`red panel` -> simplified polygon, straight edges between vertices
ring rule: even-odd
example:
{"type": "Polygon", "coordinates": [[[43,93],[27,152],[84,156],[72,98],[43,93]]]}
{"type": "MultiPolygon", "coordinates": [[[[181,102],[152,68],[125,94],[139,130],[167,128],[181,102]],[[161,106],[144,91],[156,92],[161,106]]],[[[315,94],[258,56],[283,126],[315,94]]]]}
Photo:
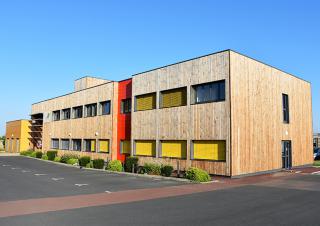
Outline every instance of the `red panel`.
{"type": "Polygon", "coordinates": [[[122,154],[120,154],[120,141],[123,140],[130,140],[131,138],[131,113],[127,114],[121,114],[121,102],[123,99],[127,99],[132,97],[132,79],[126,79],[128,80],[121,81],[119,82],[118,103],[118,142],[117,159],[123,162],[124,161],[126,156],[122,154]]]}

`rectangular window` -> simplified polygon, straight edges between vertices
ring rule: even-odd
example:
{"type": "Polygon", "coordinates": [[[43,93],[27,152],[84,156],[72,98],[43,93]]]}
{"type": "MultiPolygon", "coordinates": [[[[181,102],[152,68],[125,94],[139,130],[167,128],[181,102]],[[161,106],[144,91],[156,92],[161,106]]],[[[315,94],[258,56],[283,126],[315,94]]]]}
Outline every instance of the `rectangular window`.
{"type": "Polygon", "coordinates": [[[109,140],[99,140],[99,152],[108,153],[109,153],[109,140]]]}
{"type": "Polygon", "coordinates": [[[64,150],[69,150],[70,146],[70,140],[68,139],[61,139],[61,149],[64,150]]]}
{"type": "Polygon", "coordinates": [[[75,119],[84,117],[83,116],[83,106],[77,106],[79,107],[74,107],[73,110],[73,118],[75,119]]]}
{"type": "Polygon", "coordinates": [[[208,160],[226,161],[226,141],[203,141],[195,140],[197,141],[193,141],[193,146],[191,154],[191,159],[208,160]]]}
{"type": "Polygon", "coordinates": [[[88,152],[95,152],[96,148],[96,141],[93,139],[86,139],[84,140],[85,144],[85,151],[88,152]]]}
{"type": "Polygon", "coordinates": [[[135,143],[135,155],[140,156],[151,156],[155,157],[156,155],[156,141],[154,140],[136,140],[135,143]]]}
{"type": "Polygon", "coordinates": [[[221,81],[213,82],[202,84],[192,86],[193,98],[192,103],[198,104],[199,103],[216,102],[225,100],[225,79],[221,81]]]}
{"type": "Polygon", "coordinates": [[[151,94],[147,94],[136,96],[136,106],[135,110],[137,111],[141,111],[155,109],[156,107],[156,93],[149,93],[151,94]]]}
{"type": "Polygon", "coordinates": [[[58,111],[53,111],[52,116],[53,114],[53,121],[59,121],[60,119],[60,110],[56,110],[58,111]]]}
{"type": "Polygon", "coordinates": [[[120,143],[120,148],[121,154],[130,154],[131,152],[131,141],[129,140],[122,140],[120,143]]]}
{"type": "Polygon", "coordinates": [[[82,144],[81,139],[73,139],[72,142],[72,150],[77,151],[81,151],[81,142],[82,144]]]}
{"type": "Polygon", "coordinates": [[[110,114],[110,110],[111,102],[109,101],[103,101],[105,102],[100,102],[100,110],[101,108],[100,113],[102,115],[108,115],[110,114]]]}
{"type": "Polygon", "coordinates": [[[71,118],[70,117],[71,109],[69,108],[67,109],[63,109],[62,112],[62,118],[63,120],[67,120],[71,118]]]}
{"type": "Polygon", "coordinates": [[[177,158],[186,159],[187,153],[187,142],[185,141],[170,141],[164,140],[166,141],[161,141],[161,157],[177,158]]]}
{"type": "Polygon", "coordinates": [[[91,104],[85,105],[86,113],[86,117],[92,117],[97,115],[97,104],[95,103],[93,104],[91,104]]]}
{"type": "Polygon", "coordinates": [[[289,123],[289,104],[288,95],[286,94],[282,94],[283,110],[283,119],[284,123],[289,123]]]}
{"type": "Polygon", "coordinates": [[[51,139],[51,149],[59,149],[59,139],[51,139]]]}
{"type": "Polygon", "coordinates": [[[127,99],[125,99],[121,101],[121,113],[123,114],[130,113],[131,111],[131,98],[127,99]]]}
{"type": "Polygon", "coordinates": [[[170,90],[161,91],[160,96],[160,108],[166,108],[179,106],[183,106],[187,105],[187,87],[183,87],[183,88],[174,89],[170,90]]]}

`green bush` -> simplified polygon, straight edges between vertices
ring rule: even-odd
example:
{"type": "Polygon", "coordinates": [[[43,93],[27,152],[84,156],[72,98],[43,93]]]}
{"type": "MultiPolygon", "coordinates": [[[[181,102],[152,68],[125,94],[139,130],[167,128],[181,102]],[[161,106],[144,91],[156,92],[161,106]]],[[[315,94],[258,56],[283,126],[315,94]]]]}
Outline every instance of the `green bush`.
{"type": "Polygon", "coordinates": [[[33,150],[29,150],[25,151],[21,151],[20,154],[20,155],[25,156],[30,156],[32,154],[33,150]]]}
{"type": "Polygon", "coordinates": [[[37,151],[36,154],[36,158],[42,158],[42,154],[43,155],[41,151],[37,151]]]}
{"type": "Polygon", "coordinates": [[[93,165],[91,161],[88,163],[87,163],[85,167],[88,168],[93,168],[93,165]]]}
{"type": "Polygon", "coordinates": [[[44,160],[48,160],[48,156],[44,154],[44,156],[43,154],[41,158],[44,160]]]}
{"type": "Polygon", "coordinates": [[[56,162],[60,162],[61,161],[61,157],[56,156],[53,161],[56,162]]]}
{"type": "Polygon", "coordinates": [[[75,154],[63,154],[61,157],[60,162],[63,163],[67,163],[69,159],[77,159],[78,161],[79,157],[79,156],[75,154]]]}
{"type": "Polygon", "coordinates": [[[46,152],[47,156],[48,156],[48,160],[53,161],[54,161],[55,157],[56,157],[58,152],[55,150],[50,150],[46,152]]]}
{"type": "Polygon", "coordinates": [[[91,159],[89,156],[83,156],[79,158],[79,165],[83,167],[86,167],[87,164],[90,163],[91,159]]]}
{"type": "Polygon", "coordinates": [[[143,167],[144,168],[144,172],[148,174],[155,175],[160,175],[161,173],[161,165],[160,165],[156,163],[145,163],[143,167]]]}
{"type": "Polygon", "coordinates": [[[35,151],[33,152],[28,156],[35,158],[36,158],[36,152],[35,151]]]}
{"type": "Polygon", "coordinates": [[[161,168],[161,175],[163,176],[170,177],[173,171],[173,167],[170,165],[162,165],[161,168]]]}
{"type": "Polygon", "coordinates": [[[194,167],[190,167],[186,172],[186,178],[193,181],[202,182],[207,182],[211,180],[211,178],[207,172],[201,169],[194,167]]]}
{"type": "Polygon", "coordinates": [[[78,164],[78,159],[74,158],[71,158],[67,160],[67,164],[72,165],[78,164]]]}
{"type": "Polygon", "coordinates": [[[132,167],[134,163],[135,168],[134,170],[136,173],[138,166],[138,157],[127,157],[125,163],[125,171],[128,172],[132,172],[132,167]]]}
{"type": "Polygon", "coordinates": [[[121,162],[122,161],[116,160],[112,160],[114,161],[110,161],[107,166],[106,168],[107,170],[121,172],[123,169],[121,162]]]}
{"type": "Polygon", "coordinates": [[[320,166],[320,161],[314,161],[314,164],[312,165],[316,166],[320,166]]]}
{"type": "Polygon", "coordinates": [[[92,162],[93,168],[98,169],[103,169],[104,165],[104,160],[102,159],[96,159],[92,160],[92,162]]]}

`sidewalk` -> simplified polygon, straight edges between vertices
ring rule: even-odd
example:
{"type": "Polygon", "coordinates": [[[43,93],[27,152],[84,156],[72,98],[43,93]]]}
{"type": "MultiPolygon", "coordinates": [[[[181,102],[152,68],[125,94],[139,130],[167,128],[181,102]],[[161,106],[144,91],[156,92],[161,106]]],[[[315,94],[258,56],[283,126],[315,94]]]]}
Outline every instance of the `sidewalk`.
{"type": "Polygon", "coordinates": [[[3,156],[20,156],[20,154],[18,153],[10,153],[4,152],[0,152],[0,157],[3,156]]]}

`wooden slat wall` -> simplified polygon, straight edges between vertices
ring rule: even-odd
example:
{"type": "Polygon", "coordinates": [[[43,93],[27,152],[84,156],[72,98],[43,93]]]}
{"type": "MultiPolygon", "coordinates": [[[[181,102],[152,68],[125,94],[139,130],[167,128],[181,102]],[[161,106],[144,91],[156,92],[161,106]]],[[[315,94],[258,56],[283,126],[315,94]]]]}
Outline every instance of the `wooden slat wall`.
{"type": "Polygon", "coordinates": [[[239,175],[282,168],[281,157],[281,140],[292,140],[293,162],[293,166],[309,164],[313,163],[312,148],[312,117],[311,88],[309,83],[271,67],[231,51],[230,61],[231,65],[231,108],[232,142],[231,146],[232,150],[232,175],[239,175]],[[290,124],[283,124],[282,105],[282,93],[289,94],[290,124]]]}
{"type": "MultiPolygon", "coordinates": [[[[191,166],[195,166],[207,169],[211,174],[229,175],[230,137],[230,119],[229,115],[230,109],[228,83],[229,85],[229,51],[223,52],[173,65],[137,75],[133,77],[133,97],[137,95],[154,92],[156,92],[159,100],[159,91],[187,86],[188,90],[188,105],[186,106],[135,112],[132,113],[132,140],[184,140],[188,140],[188,144],[187,159],[190,159],[190,140],[226,140],[227,158],[225,162],[179,160],[182,168],[185,169],[191,166]],[[194,105],[190,105],[190,86],[196,84],[214,81],[226,79],[226,101],[213,103],[194,105]]],[[[139,157],[141,165],[147,161],[157,161],[169,163],[176,167],[177,161],[176,159],[161,158],[155,159],[147,157],[139,157]]],[[[157,101],[157,106],[159,105],[159,101],[157,101]]]]}

